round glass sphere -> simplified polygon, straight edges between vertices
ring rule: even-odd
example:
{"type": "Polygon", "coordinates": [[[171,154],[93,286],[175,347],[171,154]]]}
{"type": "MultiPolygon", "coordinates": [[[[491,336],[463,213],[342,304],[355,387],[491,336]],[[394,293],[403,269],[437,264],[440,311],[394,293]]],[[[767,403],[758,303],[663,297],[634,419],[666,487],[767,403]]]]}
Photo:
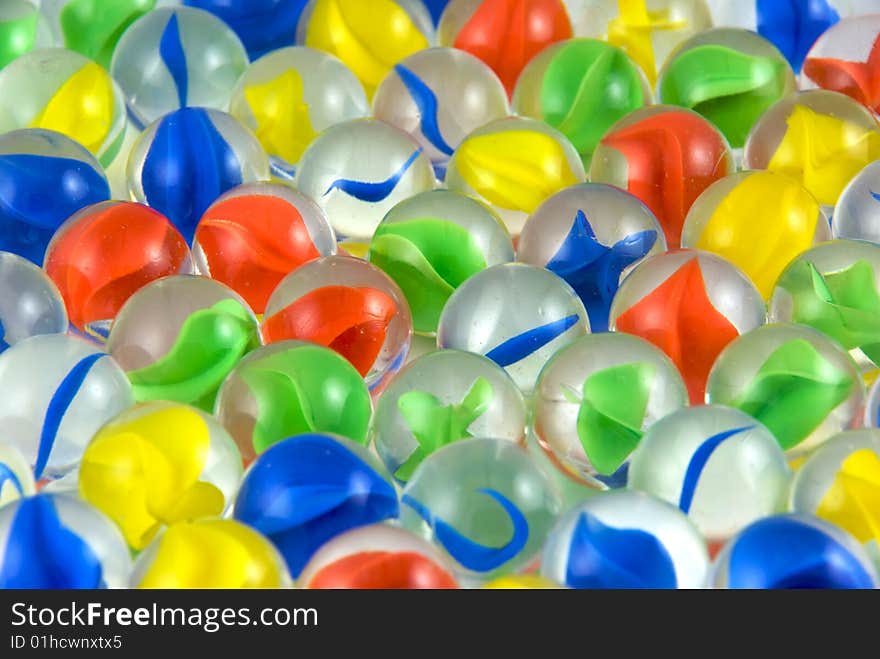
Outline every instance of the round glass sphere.
{"type": "Polygon", "coordinates": [[[558,494],[524,448],[507,440],[482,437],[458,441],[433,453],[422,462],[404,488],[401,499],[401,524],[439,546],[454,561],[458,579],[466,584],[483,582],[525,568],[538,556],[560,511],[558,494]]]}
{"type": "Polygon", "coordinates": [[[512,107],[517,114],[542,120],[563,133],[573,144],[583,159],[585,166],[589,166],[592,155],[604,133],[617,121],[627,114],[652,102],[652,91],[642,70],[622,49],[597,39],[569,39],[546,48],[528,62],[519,77],[512,96],[512,107]]]}
{"type": "Polygon", "coordinates": [[[485,356],[455,350],[439,350],[419,357],[405,367],[378,399],[372,429],[372,440],[377,452],[397,481],[406,482],[425,458],[443,446],[471,437],[493,437],[523,444],[527,417],[526,405],[518,388],[504,370],[485,356]]]}
{"type": "Polygon", "coordinates": [[[222,382],[243,356],[260,344],[256,317],[242,298],[223,284],[203,277],[180,275],[157,280],[142,288],[128,300],[119,312],[109,334],[106,348],[126,373],[138,402],[165,400],[194,405],[208,412],[212,411],[216,393],[222,382]]]}
{"type": "Polygon", "coordinates": [[[688,405],[687,391],[677,368],[664,353],[646,340],[623,333],[610,332],[585,336],[559,350],[541,370],[535,388],[533,427],[540,441],[551,449],[561,462],[586,478],[611,486],[625,485],[629,458],[646,430],[666,415],[688,405]]]}
{"type": "Polygon", "coordinates": [[[132,387],[116,360],[90,343],[77,337],[60,334],[37,335],[19,342],[0,355],[0,425],[4,440],[15,446],[33,467],[36,479],[55,479],[65,475],[77,467],[87,444],[101,426],[133,404],[132,387]]]}
{"type": "Polygon", "coordinates": [[[831,218],[831,234],[836,238],[865,240],[875,243],[880,243],[880,160],[867,165],[851,179],[841,193],[831,218]]]}
{"type": "Polygon", "coordinates": [[[125,302],[146,284],[166,276],[193,273],[193,266],[190,251],[184,238],[163,214],[142,204],[124,201],[109,201],[85,207],[69,218],[55,233],[46,251],[44,269],[57,286],[66,304],[71,324],[79,330],[103,340],[108,336],[112,322],[125,302]]]}
{"type": "Polygon", "coordinates": [[[738,268],[722,257],[698,250],[679,250],[652,257],[641,264],[624,280],[612,303],[609,322],[611,330],[637,335],[656,345],[675,363],[684,378],[692,405],[701,404],[704,400],[706,381],[712,366],[721,350],[735,338],[763,324],[765,320],[766,310],[761,295],[751,282],[738,268]]]}
{"type": "Polygon", "coordinates": [[[566,587],[580,589],[675,589],[696,589],[705,587],[709,570],[709,557],[705,542],[696,527],[680,510],[666,502],[641,492],[622,490],[593,496],[564,514],[550,532],[542,554],[541,575],[566,587]]]}
{"type": "Polygon", "coordinates": [[[171,220],[190,244],[198,222],[210,206],[224,193],[242,184],[269,179],[268,159],[255,135],[231,116],[221,111],[197,107],[185,107],[166,114],[148,126],[137,138],[131,148],[126,168],[126,179],[133,199],[153,207],[171,220]]]}
{"type": "Polygon", "coordinates": [[[370,263],[350,256],[332,255],[315,260],[302,266],[281,281],[268,300],[261,328],[263,341],[267,344],[287,340],[307,341],[326,346],[338,352],[356,368],[372,391],[380,392],[404,362],[409,351],[412,334],[412,320],[408,304],[401,290],[386,274],[370,263]]]}
{"type": "Polygon", "coordinates": [[[765,169],[788,176],[798,181],[824,206],[833,207],[837,202],[843,189],[856,174],[868,164],[880,158],[880,127],[871,112],[857,102],[839,93],[823,90],[808,90],[787,96],[770,107],[754,125],[746,142],[743,154],[743,168],[748,169],[765,169]]]}
{"type": "Polygon", "coordinates": [[[413,533],[385,524],[375,524],[354,529],[337,536],[326,543],[314,554],[300,575],[297,586],[312,589],[455,589],[458,585],[448,560],[437,548],[413,533]]]}
{"type": "Polygon", "coordinates": [[[248,56],[238,36],[221,20],[209,12],[189,7],[168,7],[153,10],[136,20],[124,31],[113,53],[110,71],[124,93],[132,120],[142,128],[170,112],[188,106],[226,110],[235,84],[248,66],[248,56]]]}
{"type": "Polygon", "coordinates": [[[442,310],[455,289],[474,274],[488,267],[514,260],[513,245],[509,234],[497,215],[486,205],[464,194],[447,190],[434,190],[418,194],[395,205],[376,228],[366,259],[386,272],[399,285],[412,311],[414,332],[435,335],[442,310]]]}
{"type": "Polygon", "coordinates": [[[420,192],[434,188],[435,176],[429,160],[415,141],[406,133],[381,121],[370,119],[359,119],[336,124],[321,133],[304,152],[296,172],[296,189],[314,200],[326,214],[339,239],[369,240],[384,215],[398,203],[420,192]]]}
{"type": "Polygon", "coordinates": [[[20,341],[32,336],[67,332],[69,325],[65,304],[56,286],[46,274],[35,265],[24,258],[14,254],[0,251],[0,353],[20,341]]]}
{"type": "Polygon", "coordinates": [[[22,55],[0,70],[0,133],[25,128],[42,128],[62,133],[87,149],[106,167],[111,163],[121,148],[124,137],[126,121],[125,103],[120,89],[116,82],[101,65],[76,52],[60,48],[47,48],[33,51],[22,55]]]}
{"type": "Polygon", "coordinates": [[[293,170],[305,150],[321,132],[338,123],[369,116],[369,106],[361,83],[347,66],[330,54],[303,46],[295,47],[291,46],[273,51],[252,63],[237,81],[229,105],[229,113],[253,131],[274,164],[284,172],[293,170]]]}
{"type": "Polygon", "coordinates": [[[664,234],[654,214],[635,196],[610,185],[594,183],[584,183],[563,189],[544,201],[528,219],[517,242],[517,261],[546,268],[563,278],[577,292],[588,312],[592,332],[607,331],[610,307],[621,281],[630,270],[648,257],[667,251],[664,234]]]}
{"type": "Polygon", "coordinates": [[[775,282],[791,260],[812,246],[831,238],[829,223],[816,199],[795,179],[768,171],[747,171],[728,176],[714,183],[696,199],[686,218],[681,237],[682,247],[700,249],[720,255],[741,269],[753,282],[765,300],[772,294],[775,282]]]}
{"type": "Polygon", "coordinates": [[[0,589],[35,589],[58,590],[119,588],[126,587],[132,567],[129,551],[120,533],[111,520],[90,505],[73,497],[45,493],[22,498],[0,507],[0,589]]]}
{"type": "Polygon", "coordinates": [[[246,464],[274,443],[295,435],[307,433],[333,433],[366,445],[372,413],[372,400],[362,377],[348,361],[331,349],[301,341],[283,341],[259,348],[243,359],[228,376],[218,394],[214,414],[232,435],[246,464]]]}
{"type": "Polygon", "coordinates": [[[469,134],[454,152],[447,168],[445,182],[448,188],[474,197],[488,204],[501,218],[513,236],[519,235],[527,218],[551,195],[567,187],[585,181],[586,175],[579,154],[563,134],[541,121],[520,117],[511,117],[492,121],[469,134]]]}
{"type": "Polygon", "coordinates": [[[771,324],[752,331],[733,341],[718,357],[709,376],[706,392],[706,401],[737,408],[753,416],[769,430],[789,456],[801,455],[840,431],[858,424],[865,406],[865,388],[855,361],[838,343],[813,328],[801,325],[771,324]]]}
{"type": "Polygon", "coordinates": [[[753,521],[784,510],[790,481],[790,471],[784,455],[772,433],[758,421],[737,409],[713,404],[682,409],[667,416],[649,427],[632,456],[629,471],[628,488],[646,492],[672,503],[689,516],[710,545],[725,541],[753,521]]]}
{"type": "Polygon", "coordinates": [[[524,393],[531,393],[539,371],[556,351],[590,331],[589,320],[583,304],[573,289],[562,279],[546,269],[524,264],[511,263],[497,265],[475,274],[462,284],[449,299],[441,315],[437,335],[437,348],[462,350],[483,355],[504,368],[524,393]]]}
{"type": "Polygon", "coordinates": [[[263,314],[270,295],[284,277],[307,262],[336,252],[335,236],[323,212],[312,200],[284,184],[259,182],[240,185],[228,191],[209,207],[199,221],[193,239],[193,255],[197,271],[230,287],[242,296],[257,314],[263,314]]]}

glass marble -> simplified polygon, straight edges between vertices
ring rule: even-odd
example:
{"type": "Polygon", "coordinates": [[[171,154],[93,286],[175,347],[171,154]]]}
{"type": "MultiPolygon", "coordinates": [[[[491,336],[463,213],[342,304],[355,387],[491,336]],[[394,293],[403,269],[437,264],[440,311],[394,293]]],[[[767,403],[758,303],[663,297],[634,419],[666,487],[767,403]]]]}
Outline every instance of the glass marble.
{"type": "Polygon", "coordinates": [[[450,298],[441,315],[437,335],[437,348],[463,350],[484,355],[505,369],[525,394],[531,394],[539,371],[557,350],[590,332],[589,320],[583,304],[573,289],[562,279],[546,269],[519,263],[496,265],[476,274],[462,284],[450,298]]]}
{"type": "Polygon", "coordinates": [[[595,332],[607,331],[611,303],[624,276],[647,257],[667,251],[664,234],[654,214],[636,197],[618,188],[606,184],[584,183],[564,189],[548,198],[527,220],[517,244],[517,261],[547,268],[567,281],[579,295],[589,314],[591,330],[595,332]]]}
{"type": "Polygon", "coordinates": [[[629,458],[646,430],[660,419],[688,404],[687,390],[678,369],[664,353],[644,339],[622,333],[589,334],[559,350],[546,364],[539,375],[535,389],[533,427],[540,441],[551,449],[559,460],[589,481],[598,481],[597,486],[625,486],[629,458]]]}
{"type": "Polygon", "coordinates": [[[67,495],[39,494],[14,501],[0,508],[0,589],[47,589],[54,590],[120,588],[126,587],[132,568],[131,559],[123,538],[111,520],[89,504],[67,495]]]}
{"type": "Polygon", "coordinates": [[[336,242],[334,233],[321,209],[309,198],[284,184],[258,182],[237,186],[223,195],[211,205],[201,218],[194,234],[193,255],[198,273],[224,283],[240,294],[257,314],[263,314],[270,295],[284,277],[307,262],[336,252],[336,242]]]}
{"type": "Polygon", "coordinates": [[[507,94],[499,79],[487,65],[469,53],[457,49],[437,47],[417,52],[396,64],[378,87],[372,103],[374,117],[395,126],[408,133],[420,144],[441,180],[449,159],[467,135],[490,121],[506,117],[509,113],[507,94]]]}
{"type": "Polygon", "coordinates": [[[448,560],[435,546],[406,530],[383,524],[375,524],[354,529],[337,536],[323,545],[312,557],[303,570],[298,581],[298,587],[316,589],[455,589],[458,585],[448,560]]]}
{"type": "Polygon", "coordinates": [[[36,479],[56,479],[75,469],[79,463],[86,445],[105,422],[132,406],[134,401],[131,386],[116,360],[90,343],[77,337],[60,334],[46,334],[32,337],[19,342],[0,355],[0,426],[3,430],[3,439],[18,448],[33,468],[36,479]]]}
{"type": "Polygon", "coordinates": [[[650,427],[633,453],[629,470],[628,487],[654,495],[676,506],[690,518],[710,545],[710,549],[734,535],[753,521],[784,510],[791,474],[782,450],[771,432],[754,418],[736,409],[715,404],[684,408],[665,417],[650,427]]]}
{"type": "Polygon", "coordinates": [[[259,345],[258,323],[252,311],[241,297],[223,284],[206,278],[188,275],[177,275],[154,281],[132,295],[118,313],[107,340],[107,350],[122,367],[131,383],[137,401],[167,400],[193,405],[210,413],[218,389],[223,381],[244,355],[259,345]]]}
{"type": "Polygon", "coordinates": [[[587,167],[602,136],[613,124],[627,114],[652,102],[653,95],[643,72],[622,49],[596,39],[570,39],[544,49],[527,64],[519,78],[512,96],[512,107],[517,114],[542,120],[563,133],[577,149],[587,167]]]}
{"type": "Polygon", "coordinates": [[[333,433],[366,445],[373,407],[369,392],[361,376],[349,362],[333,350],[303,341],[283,341],[257,349],[238,364],[223,384],[217,397],[214,414],[232,435],[246,464],[252,463],[255,457],[277,442],[292,436],[307,433],[333,433]]]}
{"type": "Polygon", "coordinates": [[[286,439],[272,446],[256,459],[246,473],[235,501],[234,518],[267,535],[282,554],[292,576],[298,578],[311,557],[326,542],[346,531],[397,517],[399,508],[397,493],[388,475],[367,448],[347,438],[324,434],[301,434],[286,439]]]}
{"type": "Polygon", "coordinates": [[[335,124],[320,134],[304,152],[296,172],[296,189],[314,200],[326,214],[337,235],[337,240],[369,240],[383,217],[398,203],[414,195],[434,188],[435,176],[430,161],[416,142],[406,133],[381,121],[370,119],[360,119],[335,124]]]}
{"type": "Polygon", "coordinates": [[[56,38],[56,42],[71,50],[78,52],[95,61],[106,69],[110,68],[112,55],[121,37],[132,23],[154,9],[157,4],[156,0],[74,0],[40,0],[41,13],[48,21],[56,38]]]}
{"type": "Polygon", "coordinates": [[[420,334],[435,335],[442,309],[454,291],[471,276],[488,267],[515,260],[511,236],[496,214],[486,205],[464,194],[447,190],[433,190],[416,195],[397,204],[383,219],[371,240],[366,259],[386,272],[399,285],[405,296],[412,312],[414,330],[420,334]]]}
{"type": "Polygon", "coordinates": [[[564,0],[570,13],[575,36],[599,38],[623,49],[644,71],[651,86],[655,84],[659,69],[676,46],[691,36],[711,27],[712,18],[704,0],[564,0]]]}
{"type": "Polygon", "coordinates": [[[857,363],[867,366],[880,364],[880,331],[880,246],[863,241],[835,240],[822,243],[802,253],[791,261],[777,281],[770,300],[768,317],[771,322],[791,322],[810,326],[824,333],[851,352],[857,363]]]}
{"type": "Polygon", "coordinates": [[[817,446],[841,430],[857,425],[865,405],[865,388],[855,361],[838,343],[809,326],[775,323],[755,330],[733,341],[718,357],[709,376],[706,392],[706,401],[738,408],[753,416],[771,431],[788,457],[797,457],[817,446]]]}
{"type": "Polygon", "coordinates": [[[726,545],[715,559],[711,584],[716,588],[739,589],[874,589],[878,587],[878,576],[863,549],[854,538],[840,528],[810,515],[777,515],[756,521],[741,532],[726,545]]]}
{"type": "Polygon", "coordinates": [[[25,257],[38,265],[42,265],[46,248],[54,233],[65,220],[85,206],[107,200],[112,195],[104,169],[87,149],[60,133],[40,128],[29,128],[11,131],[0,135],[0,250],[9,251],[25,257]]]}
{"type": "Polygon", "coordinates": [[[680,250],[650,258],[635,269],[624,281],[614,298],[610,313],[610,326],[612,330],[636,335],[649,341],[662,350],[675,363],[682,375],[689,393],[690,402],[694,405],[703,403],[707,377],[715,360],[724,347],[737,337],[765,323],[766,309],[760,293],[743,273],[724,258],[698,250],[680,250]]]}
{"type": "Polygon", "coordinates": [[[29,463],[15,446],[0,439],[0,507],[19,499],[33,495],[36,488],[33,472],[29,463]]]}
{"type": "Polygon", "coordinates": [[[325,51],[337,57],[351,69],[364,86],[368,99],[372,98],[376,88],[395,64],[414,53],[428,48],[434,41],[434,28],[430,15],[421,0],[310,0],[303,11],[297,26],[296,43],[325,51]]]}
{"type": "Polygon", "coordinates": [[[149,125],[164,115],[177,109],[192,106],[226,110],[235,84],[248,66],[248,56],[238,36],[221,20],[209,12],[187,7],[168,7],[151,11],[134,22],[122,35],[113,53],[110,71],[124,93],[131,119],[139,128],[149,125]]]}
{"type": "Polygon", "coordinates": [[[0,133],[25,128],[42,128],[62,133],[87,149],[106,167],[110,164],[119,152],[124,138],[126,119],[124,100],[119,86],[105,69],[95,62],[75,52],[60,48],[47,48],[32,51],[21,56],[0,70],[0,133]]]}
{"type": "Polygon", "coordinates": [[[412,319],[406,299],[397,284],[374,265],[350,256],[333,255],[311,261],[285,277],[269,298],[261,326],[262,340],[267,344],[288,340],[302,340],[329,347],[347,359],[365,380],[371,391],[380,392],[404,362],[409,351],[412,334],[412,319]]]}
{"type": "Polygon", "coordinates": [[[253,62],[240,77],[232,93],[229,112],[243,124],[253,131],[272,161],[273,168],[281,178],[291,178],[304,151],[322,131],[338,123],[369,116],[370,110],[362,84],[347,66],[330,54],[304,46],[296,47],[291,46],[274,51],[253,62]]]}
{"type": "Polygon", "coordinates": [[[216,16],[233,29],[244,45],[252,61],[264,55],[293,43],[296,35],[296,27],[307,0],[183,0],[183,4],[210,12],[216,16]]]}
{"type": "Polygon", "coordinates": [[[634,194],[652,210],[663,229],[668,247],[673,250],[681,246],[681,234],[686,215],[697,198],[713,183],[735,171],[733,159],[727,140],[715,126],[692,110],[665,105],[643,107],[627,115],[611,127],[601,140],[594,153],[590,168],[590,180],[597,183],[608,183],[634,194]]]}
{"type": "Polygon", "coordinates": [[[542,552],[541,575],[569,588],[584,589],[697,589],[705,586],[709,570],[709,557],[705,542],[694,524],[675,506],[641,492],[623,490],[595,496],[565,513],[552,529],[542,552]]]}
{"type": "Polygon", "coordinates": [[[523,117],[510,117],[493,121],[469,134],[454,153],[447,168],[445,183],[448,188],[474,197],[488,204],[501,218],[513,236],[519,235],[527,218],[551,195],[567,187],[584,181],[586,176],[581,158],[574,147],[563,134],[543,122],[523,117]]]}
{"type": "Polygon", "coordinates": [[[714,183],[699,196],[690,209],[684,223],[681,240],[683,247],[704,250],[722,256],[741,269],[753,282],[765,300],[770,298],[776,281],[791,260],[814,245],[831,238],[829,223],[819,204],[810,192],[795,179],[769,171],[748,171],[730,175],[714,183]]]}
{"type": "Polygon", "coordinates": [[[817,516],[849,533],[862,544],[876,566],[880,567],[880,486],[880,430],[874,428],[845,431],[832,437],[810,454],[795,473],[791,491],[790,508],[793,512],[817,516]]]}
{"type": "Polygon", "coordinates": [[[108,335],[112,322],[125,302],[146,284],[166,276],[193,273],[190,251],[184,238],[163,214],[142,204],[123,201],[108,201],[85,207],[68,219],[55,233],[46,251],[44,270],[57,286],[65,302],[71,324],[77,329],[103,341],[108,335]]]}
{"type": "Polygon", "coordinates": [[[507,90],[508,94],[512,94],[518,78],[528,62],[546,47],[571,37],[573,33],[568,13],[563,0],[451,0],[442,14],[438,27],[438,39],[440,44],[468,52],[481,59],[495,71],[507,90]]]}
{"type": "Polygon", "coordinates": [[[831,230],[834,238],[864,240],[880,244],[880,161],[875,161],[865,166],[858,174],[854,176],[842,191],[831,217],[831,230]]]}
{"type": "Polygon", "coordinates": [[[270,179],[268,157],[254,134],[231,116],[218,110],[186,107],[169,113],[148,126],[137,138],[132,147],[126,167],[126,178],[132,199],[153,207],[170,219],[187,240],[191,243],[198,222],[207,209],[224,193],[242,184],[270,179]]]}
{"type": "Polygon", "coordinates": [[[457,579],[465,585],[478,584],[525,568],[536,559],[560,511],[558,494],[524,448],[507,440],[482,437],[463,440],[439,449],[424,460],[408,482],[401,495],[401,525],[436,544],[454,561],[457,579]]]}
{"type": "Polygon", "coordinates": [[[51,45],[52,39],[48,25],[38,7],[28,0],[6,0],[0,10],[0,70],[19,56],[38,48],[42,48],[51,45]]]}
{"type": "Polygon", "coordinates": [[[846,94],[876,114],[880,112],[880,46],[880,6],[875,5],[871,14],[844,18],[824,32],[813,45],[804,61],[802,77],[802,89],[821,88],[846,94]]]}
{"type": "Polygon", "coordinates": [[[392,382],[377,402],[371,436],[377,452],[387,468],[398,481],[406,482],[426,457],[442,447],[463,439],[489,436],[523,444],[527,417],[527,410],[522,394],[505,370],[484,356],[455,350],[439,350],[422,356],[409,363],[392,382]]]}
{"type": "Polygon", "coordinates": [[[67,332],[69,325],[65,304],[56,286],[42,270],[24,258],[11,253],[0,251],[0,353],[20,341],[32,336],[67,332]]]}
{"type": "Polygon", "coordinates": [[[794,73],[786,59],[771,42],[749,30],[734,28],[718,28],[700,32],[680,44],[671,54],[660,71],[657,86],[659,102],[693,109],[716,125],[734,148],[742,148],[754,122],[774,103],[797,89],[794,73]]]}
{"type": "Polygon", "coordinates": [[[743,154],[743,168],[748,169],[763,169],[786,175],[799,181],[823,206],[834,207],[843,189],[856,174],[871,162],[880,159],[880,129],[875,118],[867,108],[840,93],[823,90],[809,90],[790,95],[770,107],[754,125],[746,142],[743,154]]]}
{"type": "Polygon", "coordinates": [[[291,587],[292,581],[282,558],[268,539],[245,524],[229,519],[205,519],[177,522],[162,533],[139,555],[133,567],[129,587],[147,589],[274,589],[291,587]]]}
{"type": "Polygon", "coordinates": [[[85,450],[79,469],[78,487],[80,496],[114,520],[131,548],[136,551],[143,550],[163,527],[179,522],[222,515],[231,504],[242,474],[242,461],[235,443],[219,422],[205,412],[182,404],[159,401],[137,406],[112,419],[97,432],[85,450]]]}

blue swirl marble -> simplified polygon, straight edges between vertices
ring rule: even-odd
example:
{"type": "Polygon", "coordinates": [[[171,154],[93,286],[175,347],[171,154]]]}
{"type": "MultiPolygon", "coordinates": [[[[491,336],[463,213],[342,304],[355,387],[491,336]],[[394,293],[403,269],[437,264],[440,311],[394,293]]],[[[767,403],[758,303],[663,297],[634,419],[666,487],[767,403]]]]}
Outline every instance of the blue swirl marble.
{"type": "Polygon", "coordinates": [[[636,589],[673,589],[677,587],[677,580],[674,564],[666,548],[654,535],[638,529],[616,528],[606,525],[593,515],[583,512],[579,516],[572,533],[568,551],[565,580],[568,587],[584,589],[609,589],[613,588],[636,589]]]}
{"type": "Polygon", "coordinates": [[[434,147],[446,155],[451,156],[454,150],[446,141],[441,132],[438,120],[438,101],[432,89],[420,78],[413,72],[402,65],[397,63],[394,68],[420,112],[420,128],[422,133],[434,147]]]}
{"type": "Polygon", "coordinates": [[[822,33],[840,20],[840,16],[827,0],[756,0],[756,12],[757,32],[776,46],[790,63],[796,74],[800,72],[808,51],[822,33]]]}
{"type": "Polygon", "coordinates": [[[599,241],[584,212],[580,209],[576,214],[568,234],[556,253],[546,265],[548,269],[561,277],[571,285],[584,303],[590,319],[591,332],[607,332],[611,302],[618,289],[621,275],[625,269],[648,254],[657,240],[657,231],[646,230],[627,236],[610,247],[599,241]]]}
{"type": "Polygon", "coordinates": [[[212,13],[225,22],[239,37],[247,50],[249,58],[253,61],[273,50],[295,44],[297,25],[301,14],[308,0],[184,0],[185,5],[205,10],[212,13]]]}
{"type": "Polygon", "coordinates": [[[0,250],[14,253],[24,257],[38,265],[42,265],[45,250],[55,231],[66,219],[84,207],[110,199],[110,187],[104,174],[87,163],[76,159],[27,154],[2,154],[0,158],[0,250]]]}
{"type": "Polygon", "coordinates": [[[35,479],[39,480],[42,476],[52,451],[60,426],[67,411],[94,365],[102,358],[109,355],[103,353],[95,353],[80,360],[65,376],[54,393],[47,407],[42,427],[34,473],[35,479]]]}
{"type": "Polygon", "coordinates": [[[373,203],[383,201],[392,193],[399,182],[421,153],[421,149],[416,149],[397,171],[383,181],[377,182],[367,182],[341,178],[334,181],[325,192],[324,197],[334,190],[339,190],[362,201],[373,203]]]}
{"type": "Polygon", "coordinates": [[[140,176],[146,202],[171,220],[190,244],[199,220],[206,210],[221,194],[242,183],[242,169],[236,153],[223,137],[206,111],[201,108],[182,108],[166,115],[160,121],[146,156],[140,176]]]}
{"type": "Polygon", "coordinates": [[[749,426],[724,431],[711,436],[704,441],[693,454],[687,467],[682,486],[679,502],[679,507],[684,513],[688,514],[701,475],[712,454],[725,440],[742,432],[749,430],[755,426],[749,426]]]}
{"type": "Polygon", "coordinates": [[[781,515],[763,519],[747,527],[734,542],[728,562],[728,587],[734,589],[871,589],[875,587],[874,581],[860,560],[832,536],[821,529],[788,516],[781,515]]]}
{"type": "Polygon", "coordinates": [[[269,538],[281,552],[292,574],[297,577],[311,556],[324,542],[349,529],[398,517],[398,499],[393,485],[343,444],[328,436],[316,434],[296,436],[273,445],[256,459],[244,480],[234,505],[234,518],[258,530],[269,538]]]}
{"type": "Polygon", "coordinates": [[[37,495],[19,501],[9,531],[5,549],[0,564],[0,589],[92,589],[105,587],[102,566],[93,549],[78,535],[64,526],[55,507],[53,499],[50,495],[37,495]]]}
{"type": "Polygon", "coordinates": [[[185,107],[187,103],[188,89],[188,76],[186,56],[181,41],[177,13],[172,13],[164,29],[160,39],[159,48],[160,56],[175,84],[180,107],[185,107]]]}
{"type": "Polygon", "coordinates": [[[514,503],[501,493],[493,489],[483,488],[476,491],[495,500],[509,517],[513,527],[513,531],[510,540],[500,547],[489,547],[473,541],[459,532],[444,520],[435,517],[426,506],[409,495],[403,495],[401,502],[412,509],[432,527],[437,540],[455,560],[467,569],[477,572],[490,572],[517,556],[527,545],[529,534],[529,527],[527,519],[514,503]]]}
{"type": "Polygon", "coordinates": [[[508,339],[486,353],[486,357],[503,367],[511,365],[525,358],[560,336],[578,322],[577,313],[566,317],[528,330],[508,339]]]}
{"type": "Polygon", "coordinates": [[[20,496],[24,496],[24,491],[20,481],[12,469],[4,463],[0,462],[0,491],[1,493],[6,482],[10,482],[17,491],[20,496]]]}

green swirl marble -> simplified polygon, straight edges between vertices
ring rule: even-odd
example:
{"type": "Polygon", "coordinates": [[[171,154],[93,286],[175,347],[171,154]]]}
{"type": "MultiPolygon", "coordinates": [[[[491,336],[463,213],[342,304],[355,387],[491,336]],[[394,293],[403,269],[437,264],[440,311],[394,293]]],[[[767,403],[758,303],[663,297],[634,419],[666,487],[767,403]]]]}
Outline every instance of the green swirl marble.
{"type": "Polygon", "coordinates": [[[157,0],[69,0],[60,12],[59,19],[66,47],[82,54],[109,69],[114,49],[121,36],[132,23],[152,10],[155,6],[157,0]]]}
{"type": "Polygon", "coordinates": [[[363,444],[367,444],[367,435],[372,413],[372,405],[369,392],[361,376],[348,361],[332,350],[317,346],[300,346],[279,352],[275,352],[242,365],[237,372],[249,387],[257,404],[258,414],[253,432],[253,447],[257,454],[279,441],[294,435],[313,432],[338,434],[363,444]]]}
{"type": "Polygon", "coordinates": [[[638,68],[622,50],[604,42],[588,39],[577,39],[561,47],[551,59],[543,75],[540,92],[540,105],[544,121],[568,137],[587,165],[601,138],[618,119],[645,104],[642,76],[638,68]]]}
{"type": "Polygon", "coordinates": [[[834,339],[848,350],[859,348],[875,363],[880,364],[880,299],[875,282],[875,271],[871,264],[864,260],[857,261],[846,269],[822,275],[810,261],[797,261],[784,272],[777,285],[788,292],[793,300],[792,321],[813,327],[834,339]]]}
{"type": "Polygon", "coordinates": [[[35,9],[22,15],[11,17],[6,20],[0,20],[0,69],[21,55],[31,51],[35,47],[38,22],[38,11],[35,9]]]}
{"type": "Polygon", "coordinates": [[[797,339],[781,345],[766,360],[740,396],[728,404],[745,412],[763,423],[774,435],[782,448],[786,450],[793,448],[810,435],[835,408],[846,400],[856,384],[847,372],[837,367],[821,355],[814,346],[805,340],[797,339]]]}
{"type": "Polygon", "coordinates": [[[436,331],[440,315],[448,299],[457,287],[472,275],[486,268],[485,257],[473,237],[465,228],[453,222],[437,218],[420,218],[380,226],[373,237],[367,259],[388,274],[401,288],[411,308],[414,330],[420,333],[432,333],[436,331]]]}
{"type": "Polygon", "coordinates": [[[441,447],[458,440],[471,437],[468,427],[489,409],[494,395],[491,383],[484,378],[478,377],[471,386],[460,404],[444,405],[434,395],[420,391],[411,391],[405,393],[398,398],[398,408],[419,445],[395,473],[395,477],[402,481],[408,480],[415,469],[425,457],[441,447]]]}
{"type": "Polygon", "coordinates": [[[713,45],[705,45],[692,48],[672,60],[660,83],[659,94],[661,102],[690,108],[714,123],[722,132],[734,148],[742,147],[755,121],[772,105],[787,93],[786,73],[787,63],[781,58],[749,55],[728,47],[713,45]]]}
{"type": "Polygon", "coordinates": [[[221,383],[243,356],[259,345],[258,330],[255,320],[241,304],[234,300],[228,299],[194,313],[182,324],[175,343],[165,355],[149,366],[128,373],[136,401],[168,400],[194,405],[208,412],[212,412],[217,391],[221,383]]]}
{"type": "Polygon", "coordinates": [[[642,428],[655,370],[653,364],[637,362],[606,368],[592,374],[584,381],[582,397],[579,401],[574,393],[564,389],[563,394],[570,400],[580,405],[577,421],[577,434],[588,459],[599,474],[610,475],[618,470],[636,447],[643,435],[642,428]]]}

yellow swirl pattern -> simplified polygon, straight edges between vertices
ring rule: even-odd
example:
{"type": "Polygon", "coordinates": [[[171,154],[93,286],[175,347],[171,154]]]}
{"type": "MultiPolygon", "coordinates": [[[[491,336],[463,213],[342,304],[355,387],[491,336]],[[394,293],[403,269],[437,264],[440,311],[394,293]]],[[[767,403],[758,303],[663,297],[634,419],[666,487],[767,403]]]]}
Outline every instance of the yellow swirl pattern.
{"type": "Polygon", "coordinates": [[[304,98],[303,81],[298,71],[292,68],[286,70],[279,76],[262,84],[247,86],[244,91],[245,98],[257,124],[255,135],[268,153],[280,157],[290,164],[298,162],[303,152],[316,136],[309,114],[309,108],[304,98]]]}
{"type": "Polygon", "coordinates": [[[862,543],[874,540],[880,543],[880,456],[870,449],[862,449],[854,452],[843,461],[835,478],[819,505],[816,512],[818,516],[848,531],[862,543]]]}

